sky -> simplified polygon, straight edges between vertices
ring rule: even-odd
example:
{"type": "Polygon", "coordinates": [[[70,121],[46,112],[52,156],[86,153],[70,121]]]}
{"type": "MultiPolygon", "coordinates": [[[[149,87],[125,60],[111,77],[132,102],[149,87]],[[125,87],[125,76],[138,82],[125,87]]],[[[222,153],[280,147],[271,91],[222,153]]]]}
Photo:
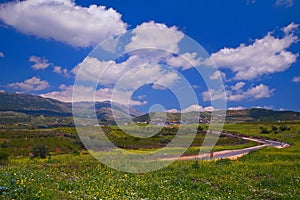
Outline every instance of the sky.
{"type": "Polygon", "coordinates": [[[300,45],[299,41],[300,33],[300,2],[295,0],[246,0],[234,1],[212,0],[208,1],[156,0],[101,0],[36,0],[14,1],[0,0],[0,92],[29,93],[68,102],[72,101],[73,86],[79,87],[75,99],[79,101],[88,100],[92,93],[97,101],[112,100],[122,104],[127,104],[143,112],[162,108],[170,112],[201,110],[212,110],[217,109],[213,102],[219,98],[224,98],[228,109],[239,109],[257,107],[278,110],[289,110],[300,111],[300,66],[299,55],[300,45]],[[214,86],[214,82],[223,83],[222,87],[214,86]],[[175,92],[181,85],[183,90],[175,92]],[[225,93],[220,95],[223,87],[225,93]],[[190,91],[196,94],[191,96],[190,91]],[[206,67],[208,71],[202,71],[206,67]]]}

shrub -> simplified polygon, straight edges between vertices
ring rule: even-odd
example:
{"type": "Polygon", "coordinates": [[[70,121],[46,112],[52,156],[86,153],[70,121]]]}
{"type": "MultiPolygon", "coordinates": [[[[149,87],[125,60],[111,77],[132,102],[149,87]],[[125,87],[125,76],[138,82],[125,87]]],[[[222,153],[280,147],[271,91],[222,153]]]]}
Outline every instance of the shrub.
{"type": "Polygon", "coordinates": [[[4,142],[1,144],[1,148],[8,148],[9,147],[8,142],[4,141],[6,142],[4,142]]]}
{"type": "Polygon", "coordinates": [[[278,129],[276,126],[272,126],[272,131],[276,132],[278,129]]]}
{"type": "Polygon", "coordinates": [[[8,163],[9,159],[9,153],[6,151],[0,151],[0,165],[4,165],[4,164],[8,163]]]}
{"type": "Polygon", "coordinates": [[[266,127],[262,127],[260,128],[261,130],[261,134],[267,134],[271,132],[272,131],[269,131],[266,127]]]}
{"type": "Polygon", "coordinates": [[[45,144],[41,145],[42,144],[38,145],[32,149],[32,157],[34,158],[39,157],[44,159],[45,158],[48,156],[49,156],[49,150],[45,144]]]}
{"type": "Polygon", "coordinates": [[[286,125],[282,125],[278,128],[282,131],[284,131],[288,130],[288,127],[286,125]]]}

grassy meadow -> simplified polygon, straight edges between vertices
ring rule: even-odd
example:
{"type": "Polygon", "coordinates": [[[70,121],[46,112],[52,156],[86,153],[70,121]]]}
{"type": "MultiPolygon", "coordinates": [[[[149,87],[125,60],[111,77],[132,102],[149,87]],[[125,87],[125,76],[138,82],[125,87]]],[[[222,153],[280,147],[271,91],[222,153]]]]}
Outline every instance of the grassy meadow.
{"type": "MultiPolygon", "coordinates": [[[[0,199],[281,199],[300,199],[300,122],[280,122],[276,123],[260,123],[226,124],[224,130],[250,136],[274,139],[290,143],[291,147],[283,149],[277,149],[270,147],[251,153],[234,161],[225,159],[214,161],[177,161],[165,168],[154,172],[142,174],[132,174],[118,171],[105,166],[93,158],[83,150],[77,140],[74,129],[70,128],[55,129],[57,136],[40,137],[39,140],[34,137],[32,141],[38,141],[46,140],[52,156],[45,159],[37,158],[31,158],[24,153],[20,155],[16,155],[9,146],[16,140],[16,144],[20,144],[17,139],[24,140],[22,134],[11,138],[4,134],[1,135],[1,143],[8,142],[7,146],[1,147],[1,151],[10,151],[10,159],[0,167],[0,199]],[[55,142],[49,142],[49,138],[60,140],[60,152],[56,151],[55,142]],[[280,126],[286,126],[281,131],[280,126]],[[263,129],[268,129],[267,134],[263,129]]],[[[236,149],[254,145],[250,143],[245,143],[222,137],[214,149],[236,149]]],[[[128,138],[118,137],[114,142],[121,146],[127,141],[132,141],[128,138]]],[[[187,152],[193,154],[197,152],[197,144],[194,140],[193,146],[187,152]]],[[[149,147],[153,148],[162,144],[161,142],[155,143],[153,141],[157,142],[155,137],[149,147]]],[[[199,144],[203,134],[197,134],[199,144]]],[[[114,129],[114,134],[122,134],[114,129]]],[[[131,142],[126,143],[129,150],[131,142]]]]}

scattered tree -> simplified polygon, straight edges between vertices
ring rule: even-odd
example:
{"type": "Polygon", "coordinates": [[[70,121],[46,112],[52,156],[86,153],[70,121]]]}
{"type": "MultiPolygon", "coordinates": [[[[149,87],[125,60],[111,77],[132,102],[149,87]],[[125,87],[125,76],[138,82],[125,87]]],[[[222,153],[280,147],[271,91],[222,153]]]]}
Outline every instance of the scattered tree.
{"type": "Polygon", "coordinates": [[[34,158],[39,157],[45,159],[43,158],[47,158],[48,155],[49,157],[49,150],[45,144],[41,144],[39,145],[38,145],[32,149],[32,157],[34,158]]]}
{"type": "Polygon", "coordinates": [[[0,151],[0,165],[2,165],[6,164],[9,160],[9,153],[6,151],[2,151],[4,150],[0,151]]]}

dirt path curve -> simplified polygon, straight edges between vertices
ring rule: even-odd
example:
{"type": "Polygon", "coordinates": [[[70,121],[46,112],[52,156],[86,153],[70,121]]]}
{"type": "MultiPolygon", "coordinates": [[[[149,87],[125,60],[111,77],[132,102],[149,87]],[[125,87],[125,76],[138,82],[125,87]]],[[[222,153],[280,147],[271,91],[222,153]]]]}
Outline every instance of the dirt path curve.
{"type": "MultiPolygon", "coordinates": [[[[228,150],[218,151],[213,153],[213,158],[211,159],[224,159],[226,158],[234,160],[247,154],[252,151],[258,150],[264,147],[268,146],[272,146],[276,148],[286,148],[290,146],[289,144],[281,142],[270,140],[266,140],[255,138],[245,137],[236,135],[229,133],[221,133],[224,135],[231,137],[235,137],[255,142],[259,144],[256,146],[242,149],[232,150],[228,150]]],[[[207,154],[203,154],[188,156],[183,156],[177,159],[180,160],[200,160],[198,159],[205,160],[211,160],[210,153],[205,153],[207,154]]],[[[178,158],[165,158],[161,160],[175,160],[178,158]]]]}

